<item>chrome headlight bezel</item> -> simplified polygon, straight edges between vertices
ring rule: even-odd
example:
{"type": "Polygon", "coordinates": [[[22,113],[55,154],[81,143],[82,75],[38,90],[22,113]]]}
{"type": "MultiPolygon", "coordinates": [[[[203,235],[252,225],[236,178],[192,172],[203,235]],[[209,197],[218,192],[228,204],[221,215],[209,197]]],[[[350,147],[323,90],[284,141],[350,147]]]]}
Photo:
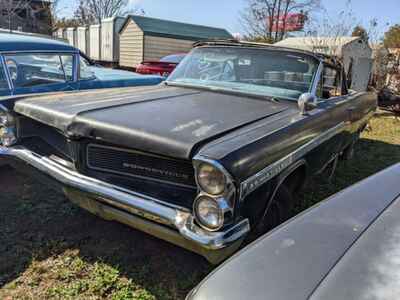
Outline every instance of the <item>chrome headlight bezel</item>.
{"type": "Polygon", "coordinates": [[[193,205],[193,209],[195,217],[199,225],[204,229],[211,231],[216,231],[223,227],[224,223],[224,212],[219,202],[218,204],[218,199],[208,196],[209,195],[200,194],[196,199],[193,205]],[[214,214],[207,216],[202,214],[202,210],[207,209],[207,205],[209,210],[214,210],[214,214]],[[213,222],[212,217],[216,220],[213,222]]]}
{"type": "Polygon", "coordinates": [[[6,126],[9,121],[8,115],[9,114],[5,111],[0,107],[0,126],[6,126]]]}
{"type": "Polygon", "coordinates": [[[13,145],[18,141],[17,134],[16,122],[14,117],[9,111],[7,108],[0,104],[0,145],[4,145],[4,146],[8,147],[13,145]]]}
{"type": "Polygon", "coordinates": [[[0,145],[2,145],[6,147],[9,147],[15,144],[17,141],[16,131],[15,128],[7,127],[1,127],[0,125],[0,145]]]}
{"type": "Polygon", "coordinates": [[[193,212],[195,219],[199,226],[208,231],[217,231],[229,223],[233,220],[236,196],[236,188],[235,183],[232,177],[220,163],[198,155],[194,159],[195,175],[198,188],[198,194],[193,204],[193,212]],[[222,221],[217,226],[211,225],[203,220],[199,212],[199,203],[204,197],[208,198],[215,203],[216,207],[218,207],[218,218],[222,221]],[[203,166],[208,168],[217,174],[222,177],[220,182],[221,186],[219,190],[209,189],[203,184],[199,175],[203,166]]]}
{"type": "Polygon", "coordinates": [[[198,166],[196,174],[196,180],[201,190],[208,194],[215,196],[223,194],[225,192],[227,183],[227,178],[225,174],[219,169],[214,165],[207,162],[201,162],[198,166]]]}

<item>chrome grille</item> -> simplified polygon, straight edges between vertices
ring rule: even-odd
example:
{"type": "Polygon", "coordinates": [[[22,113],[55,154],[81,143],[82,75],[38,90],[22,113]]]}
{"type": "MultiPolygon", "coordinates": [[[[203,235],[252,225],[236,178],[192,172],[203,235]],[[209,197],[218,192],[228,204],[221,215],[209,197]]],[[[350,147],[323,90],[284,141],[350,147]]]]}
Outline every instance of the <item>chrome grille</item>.
{"type": "Polygon", "coordinates": [[[194,171],[192,164],[190,162],[166,158],[160,156],[124,149],[100,145],[95,145],[91,144],[87,146],[87,165],[89,169],[117,174],[149,179],[176,184],[191,186],[195,186],[194,171]]]}

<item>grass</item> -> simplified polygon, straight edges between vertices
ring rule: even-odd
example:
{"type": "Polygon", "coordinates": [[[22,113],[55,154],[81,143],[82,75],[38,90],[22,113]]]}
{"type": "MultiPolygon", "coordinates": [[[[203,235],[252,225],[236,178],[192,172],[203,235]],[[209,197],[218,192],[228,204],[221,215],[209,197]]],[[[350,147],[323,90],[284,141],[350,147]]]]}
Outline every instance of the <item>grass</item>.
{"type": "MultiPolygon", "coordinates": [[[[104,221],[74,206],[61,195],[38,183],[22,176],[10,169],[3,169],[0,174],[0,299],[172,299],[184,299],[186,293],[211,271],[212,267],[201,257],[122,225],[104,221]]],[[[347,162],[340,162],[335,176],[330,183],[326,176],[321,176],[311,181],[306,189],[302,192],[299,210],[305,209],[340,190],[393,164],[400,161],[400,121],[388,115],[381,114],[370,121],[370,130],[365,132],[357,145],[354,159],[347,162]]]]}
{"type": "Polygon", "coordinates": [[[357,144],[354,158],[351,161],[339,162],[335,175],[330,183],[327,179],[329,176],[320,176],[311,181],[303,192],[301,197],[301,209],[304,209],[337,192],[351,185],[396,163],[400,163],[400,119],[396,119],[391,114],[381,113],[370,121],[368,130],[364,131],[359,142],[357,144]]]}

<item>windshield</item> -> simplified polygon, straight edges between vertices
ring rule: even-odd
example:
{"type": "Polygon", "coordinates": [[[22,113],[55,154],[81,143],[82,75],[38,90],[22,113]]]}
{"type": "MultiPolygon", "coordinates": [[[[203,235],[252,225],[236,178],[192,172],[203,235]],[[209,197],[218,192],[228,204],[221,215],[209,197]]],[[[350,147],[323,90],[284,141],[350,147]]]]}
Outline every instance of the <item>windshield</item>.
{"type": "Polygon", "coordinates": [[[313,57],[305,54],[278,50],[256,48],[234,47],[205,47],[195,49],[181,62],[169,78],[168,82],[174,84],[179,84],[209,88],[216,88],[239,91],[264,96],[278,97],[297,100],[301,94],[310,91],[313,79],[319,64],[319,61],[313,57]]]}
{"type": "Polygon", "coordinates": [[[185,55],[186,54],[177,54],[175,55],[169,55],[164,57],[160,59],[160,62],[174,63],[178,64],[179,63],[184,59],[185,55]]]}
{"type": "Polygon", "coordinates": [[[72,64],[73,58],[72,54],[57,54],[37,53],[33,54],[25,53],[19,54],[8,54],[4,56],[7,67],[13,84],[15,88],[23,88],[60,83],[64,83],[68,81],[72,80],[72,64]],[[69,62],[71,62],[71,67],[69,67],[69,62]]]}

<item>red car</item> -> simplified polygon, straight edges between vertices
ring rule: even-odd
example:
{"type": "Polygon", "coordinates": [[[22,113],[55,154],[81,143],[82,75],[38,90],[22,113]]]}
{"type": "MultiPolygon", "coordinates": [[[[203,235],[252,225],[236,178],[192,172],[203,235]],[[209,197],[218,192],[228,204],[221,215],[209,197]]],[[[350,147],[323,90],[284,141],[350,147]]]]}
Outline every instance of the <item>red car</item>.
{"type": "Polygon", "coordinates": [[[180,54],[175,54],[166,56],[162,58],[158,61],[145,61],[138,65],[136,69],[136,72],[142,74],[151,74],[160,75],[166,77],[170,74],[183,59],[186,55],[186,53],[178,53],[180,54]]]}

